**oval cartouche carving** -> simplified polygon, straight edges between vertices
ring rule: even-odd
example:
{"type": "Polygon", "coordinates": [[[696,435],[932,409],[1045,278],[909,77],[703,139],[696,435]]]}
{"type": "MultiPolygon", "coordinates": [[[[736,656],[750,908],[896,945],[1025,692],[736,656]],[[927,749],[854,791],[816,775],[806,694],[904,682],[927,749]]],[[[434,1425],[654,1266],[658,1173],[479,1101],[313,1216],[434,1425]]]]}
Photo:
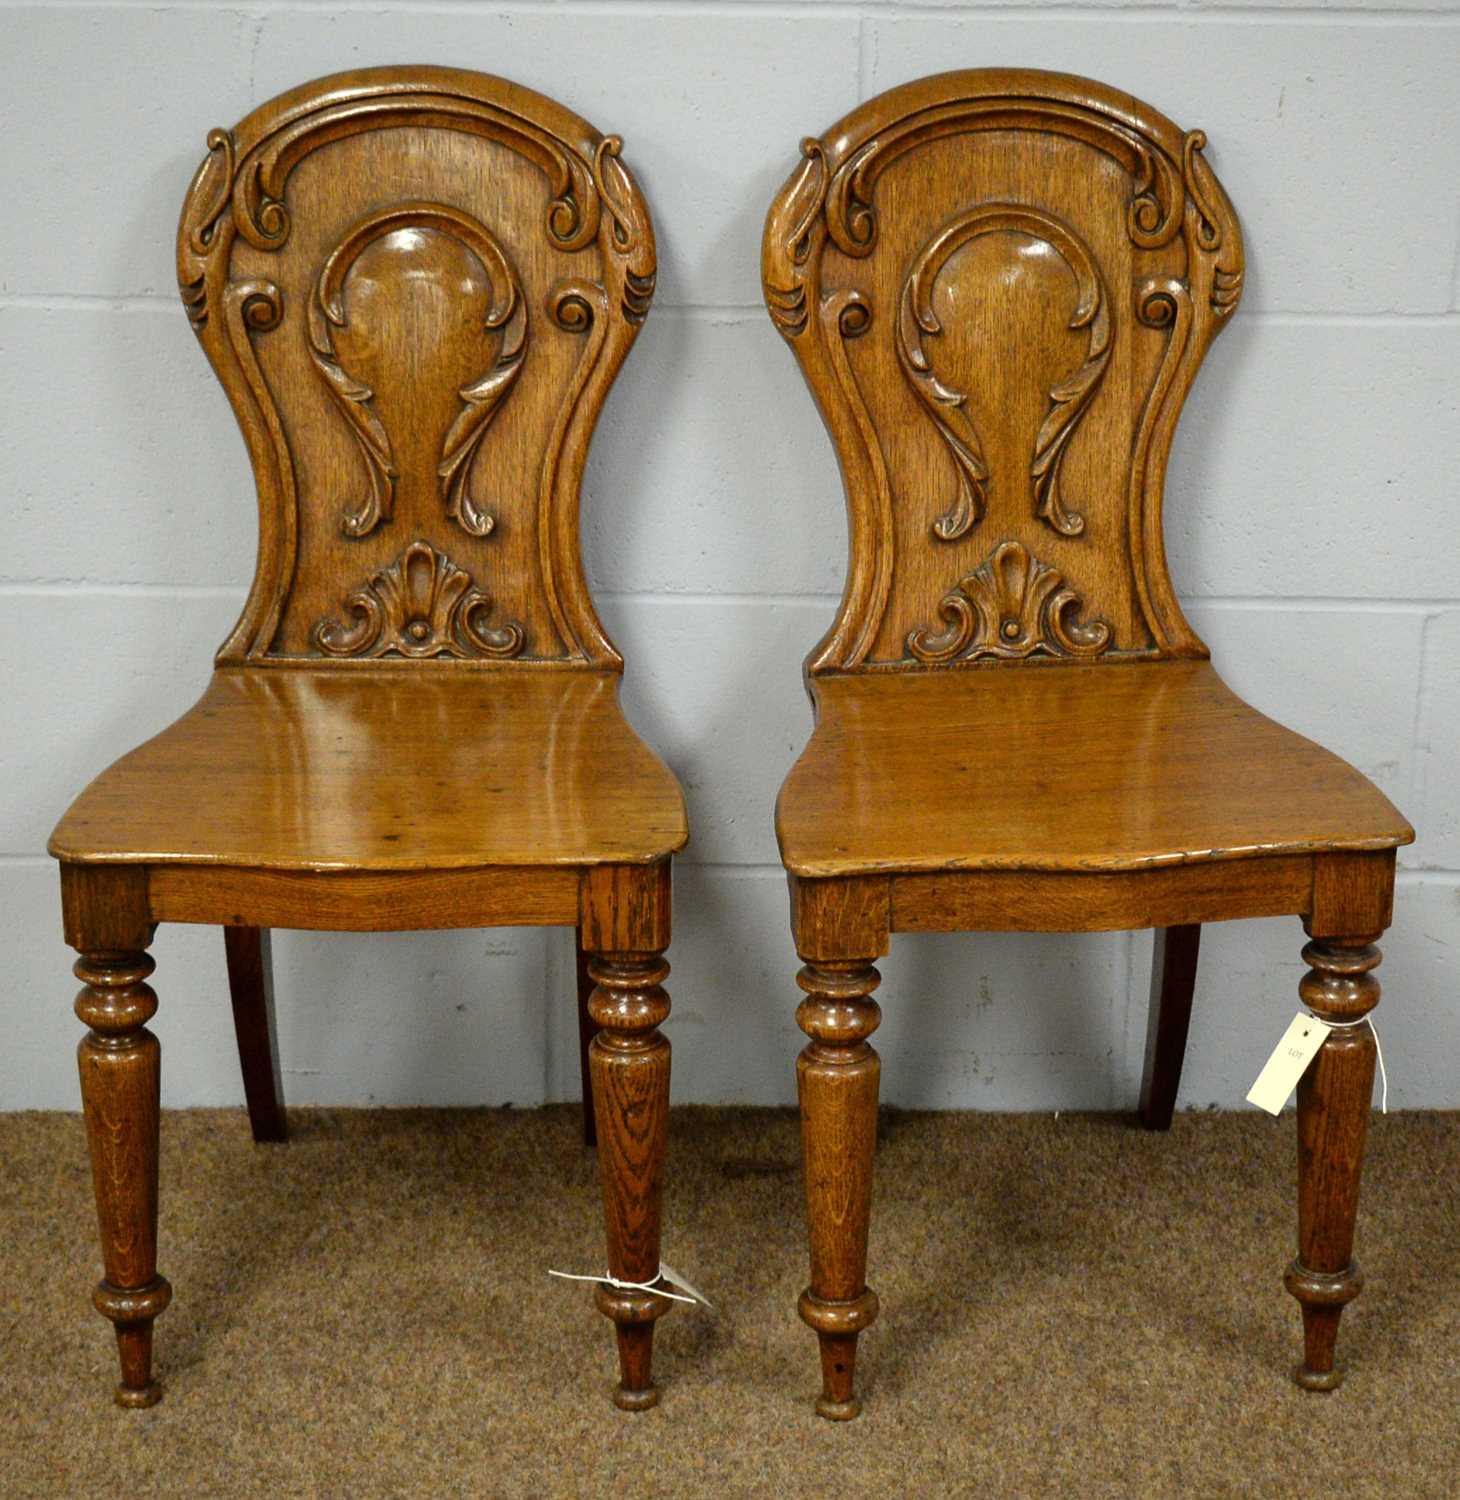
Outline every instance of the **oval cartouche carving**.
{"type": "Polygon", "coordinates": [[[943,332],[932,301],[941,270],[959,249],[981,235],[1002,232],[1021,233],[1051,246],[1070,269],[1076,280],[1076,304],[1068,326],[1073,330],[1090,329],[1086,359],[1077,371],[1054,384],[1049,391],[1050,409],[1037,435],[1029,470],[1037,515],[1063,536],[1076,536],[1084,530],[1083,516],[1065,507],[1059,487],[1060,468],[1067,445],[1102,377],[1109,358],[1111,329],[1108,297],[1091,252],[1067,225],[1042,211],[1013,203],[984,204],[949,223],[919,251],[903,286],[895,341],[901,366],[912,387],[932,415],[957,471],[957,493],[951,506],[933,522],[933,534],[944,542],[962,538],[982,519],[986,506],[989,473],[975,426],[967,408],[968,394],[943,384],[934,373],[922,340],[943,332]]]}
{"type": "Polygon", "coordinates": [[[471,216],[440,203],[408,202],[368,216],[352,228],[324,262],[309,309],[310,353],[335,403],[347,419],[367,465],[371,487],[362,502],[344,511],[342,530],[349,536],[363,536],[391,517],[397,472],[388,434],[370,404],[374,391],[343,368],[335,349],[333,331],[347,327],[345,296],[349,273],[364,250],[385,237],[406,229],[423,229],[445,234],[460,242],[474,256],[493,292],[482,333],[502,332],[501,344],[492,366],[458,391],[463,405],[444,440],[437,473],[447,513],[472,536],[485,536],[493,529],[494,517],[471,498],[467,484],[470,462],[494,414],[520,371],[525,349],[527,321],[526,306],[516,274],[495,236],[471,216]]]}

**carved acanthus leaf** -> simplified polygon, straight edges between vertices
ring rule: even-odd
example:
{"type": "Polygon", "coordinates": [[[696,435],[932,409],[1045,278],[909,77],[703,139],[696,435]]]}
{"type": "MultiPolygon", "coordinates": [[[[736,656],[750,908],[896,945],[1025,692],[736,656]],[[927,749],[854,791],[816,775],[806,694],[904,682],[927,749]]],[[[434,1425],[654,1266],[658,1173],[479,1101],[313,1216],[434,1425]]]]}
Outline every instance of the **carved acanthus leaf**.
{"type": "Polygon", "coordinates": [[[912,658],[929,665],[988,657],[1018,659],[1036,655],[1059,657],[1092,657],[1107,649],[1112,634],[1104,621],[1082,622],[1075,618],[1084,604],[1059,571],[1036,559],[1018,542],[1006,541],[938,603],[938,614],[944,628],[939,632],[927,627],[910,632],[905,643],[912,658]]]}
{"type": "Polygon", "coordinates": [[[1061,535],[1078,536],[1084,529],[1083,515],[1066,509],[1060,490],[1060,469],[1070,439],[1103,376],[1109,358],[1111,333],[1109,301],[1091,252],[1069,227],[1042,211],[1019,205],[993,202],[960,216],[933,237],[917,256],[902,289],[896,340],[900,364],[911,386],[929,410],[956,466],[957,492],[951,506],[932,523],[937,539],[951,541],[966,535],[985,513],[989,475],[976,429],[967,408],[968,395],[939,381],[932,369],[922,338],[941,334],[943,328],[933,308],[933,293],[942,269],[955,252],[980,235],[998,232],[1019,232],[1048,244],[1063,258],[1076,280],[1076,305],[1069,323],[1071,330],[1089,329],[1089,344],[1083,365],[1049,390],[1050,408],[1037,434],[1030,469],[1036,514],[1061,535]]]}
{"type": "Polygon", "coordinates": [[[353,623],[324,618],[314,626],[313,641],[325,655],[341,658],[376,658],[393,655],[411,658],[511,658],[520,654],[526,641],[522,627],[514,621],[495,629],[484,624],[492,602],[487,594],[473,584],[469,574],[423,539],[411,543],[392,564],[373,573],[367,582],[346,597],[343,608],[353,623]]]}

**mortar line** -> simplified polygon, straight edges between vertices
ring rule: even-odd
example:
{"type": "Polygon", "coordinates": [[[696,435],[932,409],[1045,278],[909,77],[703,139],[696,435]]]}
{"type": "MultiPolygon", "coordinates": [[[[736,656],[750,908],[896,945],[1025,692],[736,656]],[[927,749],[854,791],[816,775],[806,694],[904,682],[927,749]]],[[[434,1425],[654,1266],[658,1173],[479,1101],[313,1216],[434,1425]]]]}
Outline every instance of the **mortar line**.
{"type": "MultiPolygon", "coordinates": [[[[1438,311],[1389,311],[1362,313],[1318,309],[1310,310],[1254,309],[1241,313],[1241,326],[1264,325],[1279,327],[1326,326],[1340,328],[1460,327],[1460,307],[1438,311]]],[[[170,290],[117,294],[40,291],[0,293],[0,309],[136,311],[168,310],[170,314],[179,305],[175,294],[170,290]]],[[[711,302],[662,300],[654,304],[653,314],[736,322],[760,322],[766,315],[761,302],[711,302]]],[[[1460,270],[1456,270],[1456,300],[1460,303],[1460,270]]]]}
{"type": "MultiPolygon", "coordinates": [[[[1392,29],[1396,24],[1448,30],[1460,24],[1460,18],[1448,11],[1409,5],[1381,11],[1339,10],[1317,5],[1299,7],[1142,3],[1112,7],[1098,0],[1045,6],[1033,4],[936,5],[905,4],[890,0],[756,0],[578,0],[517,0],[511,14],[530,16],[662,16],[739,19],[843,19],[864,14],[873,20],[1106,20],[1117,23],[1147,25],[1153,21],[1210,24],[1322,26],[1355,29],[1392,29]]],[[[340,0],[316,6],[289,0],[252,0],[221,12],[241,16],[379,14],[382,0],[340,0]]],[[[463,15],[480,14],[479,0],[395,0],[393,13],[463,15]]],[[[157,10],[156,0],[48,0],[47,10],[140,11],[157,10]]],[[[171,0],[167,11],[221,13],[213,0],[171,0]]],[[[0,0],[0,11],[34,7],[34,0],[0,0]]]]}

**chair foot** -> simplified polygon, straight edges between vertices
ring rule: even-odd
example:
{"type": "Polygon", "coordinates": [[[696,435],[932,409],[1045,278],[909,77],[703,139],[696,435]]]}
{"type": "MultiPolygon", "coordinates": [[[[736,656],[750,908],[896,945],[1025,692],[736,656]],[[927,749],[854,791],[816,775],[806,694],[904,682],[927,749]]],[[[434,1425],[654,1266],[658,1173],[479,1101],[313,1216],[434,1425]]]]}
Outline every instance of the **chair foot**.
{"type": "Polygon", "coordinates": [[[651,1377],[654,1323],[671,1305],[669,1300],[649,1293],[624,1290],[600,1282],[595,1289],[595,1301],[599,1311],[615,1323],[621,1379],[613,1395],[614,1404],[625,1411],[646,1410],[658,1404],[659,1392],[651,1377]]]}
{"type": "Polygon", "coordinates": [[[845,1301],[833,1301],[819,1298],[808,1287],[798,1300],[798,1313],[802,1320],[817,1333],[823,1378],[823,1391],[816,1403],[817,1413],[832,1420],[850,1420],[860,1413],[861,1403],[854,1393],[858,1335],[875,1320],[879,1307],[877,1295],[868,1287],[859,1297],[845,1301]]]}
{"type": "Polygon", "coordinates": [[[1305,1355],[1304,1362],[1295,1368],[1294,1379],[1304,1390],[1331,1391],[1342,1383],[1343,1373],[1335,1362],[1336,1339],[1343,1309],[1362,1289],[1363,1275],[1356,1261],[1337,1273],[1320,1273],[1308,1269],[1298,1260],[1293,1260],[1284,1278],[1285,1288],[1301,1303],[1305,1355]]]}
{"type": "Polygon", "coordinates": [[[1294,1366],[1294,1380],[1301,1388],[1313,1392],[1325,1393],[1335,1390],[1343,1383],[1344,1372],[1336,1366],[1328,1371],[1313,1371],[1305,1365],[1294,1366]]]}
{"type": "Polygon", "coordinates": [[[155,1381],[150,1381],[145,1387],[133,1388],[119,1384],[115,1393],[116,1404],[125,1409],[144,1409],[158,1404],[163,1396],[161,1386],[155,1381]]]}

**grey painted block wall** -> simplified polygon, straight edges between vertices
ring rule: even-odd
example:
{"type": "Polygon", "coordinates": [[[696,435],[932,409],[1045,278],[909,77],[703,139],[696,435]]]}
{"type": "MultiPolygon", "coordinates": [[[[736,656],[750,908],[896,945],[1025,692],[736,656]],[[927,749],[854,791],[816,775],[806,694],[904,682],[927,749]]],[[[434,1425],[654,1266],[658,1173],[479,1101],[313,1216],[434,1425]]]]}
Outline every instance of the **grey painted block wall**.
{"type": "MultiPolygon", "coordinates": [[[[1250,283],[1242,311],[1210,357],[1176,444],[1167,494],[1173,570],[1197,626],[1240,693],[1371,773],[1421,830],[1404,856],[1379,1014],[1393,1107],[1460,1107],[1460,553],[1452,517],[1460,451],[1460,12],[1452,0],[1152,4],[630,0],[489,4],[263,0],[235,5],[153,3],[0,5],[0,621],[8,712],[0,726],[0,896],[5,912],[0,1107],[75,1107],[73,983],[44,838],[66,801],[104,764],[189,706],[242,599],[255,549],[252,493],[241,443],[173,294],[172,225],[206,131],[315,73],[398,60],[450,62],[503,73],[558,96],[603,128],[619,131],[656,212],[662,257],[659,302],[605,414],[585,484],[585,548],[605,618],[628,657],[627,706],[687,786],[694,839],[678,875],[670,1026],[678,1101],[782,1103],[793,1099],[795,965],[770,820],[774,791],[810,727],[798,660],[831,618],[845,560],[836,465],[812,405],[758,302],[758,232],[765,204],[795,159],[796,142],[874,91],[943,66],[1034,63],[1117,82],[1212,136],[1211,156],[1248,226],[1250,283]]],[[[281,1048],[289,1097],[297,1103],[536,1103],[577,1093],[571,938],[560,931],[277,937],[281,1048]]],[[[1148,936],[902,937],[884,966],[884,1098],[911,1108],[1123,1108],[1134,1102],[1144,1041],[1148,936]]],[[[1235,1108],[1295,1005],[1301,932],[1292,921],[1224,924],[1206,935],[1183,1102],[1235,1108]]],[[[156,944],[166,1104],[225,1104],[241,1099],[217,932],[165,927],[156,944]]]]}

